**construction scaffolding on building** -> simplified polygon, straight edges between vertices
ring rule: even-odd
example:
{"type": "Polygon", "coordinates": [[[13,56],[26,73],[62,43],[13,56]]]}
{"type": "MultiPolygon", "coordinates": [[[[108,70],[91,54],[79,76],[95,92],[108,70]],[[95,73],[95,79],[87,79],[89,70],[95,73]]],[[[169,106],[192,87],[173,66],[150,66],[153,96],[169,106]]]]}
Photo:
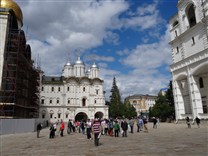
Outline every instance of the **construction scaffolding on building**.
{"type": "Polygon", "coordinates": [[[23,30],[18,30],[17,20],[11,10],[8,18],[9,22],[9,26],[8,31],[6,37],[4,56],[3,70],[2,79],[2,83],[0,93],[0,118],[33,118],[38,117],[39,106],[38,87],[39,85],[37,80],[38,80],[39,75],[37,71],[33,66],[33,62],[31,59],[31,50],[30,46],[26,44],[26,40],[25,35],[23,30]]]}

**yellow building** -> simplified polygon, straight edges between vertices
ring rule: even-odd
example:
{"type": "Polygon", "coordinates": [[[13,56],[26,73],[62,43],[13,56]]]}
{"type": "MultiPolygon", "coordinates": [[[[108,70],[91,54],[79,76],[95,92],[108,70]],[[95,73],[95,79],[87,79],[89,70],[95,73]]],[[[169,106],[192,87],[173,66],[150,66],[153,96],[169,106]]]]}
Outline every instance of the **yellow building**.
{"type": "Polygon", "coordinates": [[[138,116],[139,115],[147,115],[149,112],[149,108],[154,106],[155,104],[155,103],[157,96],[150,95],[146,94],[148,95],[136,94],[138,95],[127,96],[129,97],[125,98],[125,101],[129,101],[131,105],[133,105],[136,110],[138,116]]]}

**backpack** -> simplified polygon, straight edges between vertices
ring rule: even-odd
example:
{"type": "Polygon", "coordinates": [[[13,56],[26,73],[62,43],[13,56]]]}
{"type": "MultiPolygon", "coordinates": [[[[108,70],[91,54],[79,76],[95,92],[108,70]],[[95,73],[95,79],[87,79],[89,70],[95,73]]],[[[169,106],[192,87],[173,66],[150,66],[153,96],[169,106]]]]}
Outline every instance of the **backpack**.
{"type": "Polygon", "coordinates": [[[109,124],[109,128],[113,128],[113,123],[111,121],[109,124]]]}

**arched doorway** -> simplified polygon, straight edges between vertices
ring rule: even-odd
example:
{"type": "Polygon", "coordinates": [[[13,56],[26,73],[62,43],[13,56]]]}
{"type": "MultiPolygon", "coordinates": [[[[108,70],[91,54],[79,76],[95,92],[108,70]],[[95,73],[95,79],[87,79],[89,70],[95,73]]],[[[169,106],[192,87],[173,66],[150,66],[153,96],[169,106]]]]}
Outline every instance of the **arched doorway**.
{"type": "Polygon", "coordinates": [[[96,113],[95,113],[94,117],[97,118],[102,119],[104,115],[102,112],[98,112],[96,113]]]}
{"type": "Polygon", "coordinates": [[[88,117],[86,113],[82,112],[78,113],[75,117],[75,121],[81,121],[82,119],[87,120],[88,117]]]}

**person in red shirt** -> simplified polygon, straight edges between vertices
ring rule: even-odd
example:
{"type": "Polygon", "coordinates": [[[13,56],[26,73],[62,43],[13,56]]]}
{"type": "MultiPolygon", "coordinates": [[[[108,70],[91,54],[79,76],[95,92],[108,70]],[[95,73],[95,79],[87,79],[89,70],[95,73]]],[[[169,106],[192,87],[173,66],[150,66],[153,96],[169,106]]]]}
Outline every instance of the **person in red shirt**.
{"type": "Polygon", "coordinates": [[[61,137],[63,137],[63,133],[65,126],[63,121],[61,119],[60,131],[62,132],[60,133],[61,137]]]}
{"type": "Polygon", "coordinates": [[[97,119],[95,119],[92,126],[92,131],[94,134],[94,140],[95,146],[98,146],[99,144],[99,136],[101,132],[101,125],[99,120],[97,119]]]}

